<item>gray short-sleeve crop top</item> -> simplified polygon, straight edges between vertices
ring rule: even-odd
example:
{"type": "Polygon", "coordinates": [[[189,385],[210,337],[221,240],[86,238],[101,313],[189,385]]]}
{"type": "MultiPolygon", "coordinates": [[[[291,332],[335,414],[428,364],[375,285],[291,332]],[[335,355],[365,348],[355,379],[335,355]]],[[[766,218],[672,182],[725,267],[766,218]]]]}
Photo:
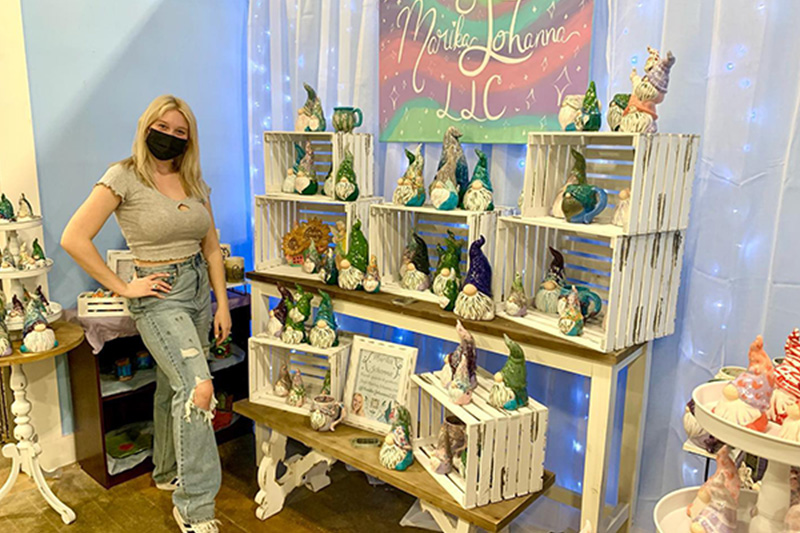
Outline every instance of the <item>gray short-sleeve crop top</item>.
{"type": "MultiPolygon", "coordinates": [[[[134,258],[144,261],[168,261],[186,258],[194,255],[201,250],[201,241],[207,233],[211,224],[210,216],[205,204],[206,200],[190,197],[178,201],[168,197],[154,188],[148,186],[140,180],[134,170],[121,164],[116,164],[109,168],[98,183],[107,187],[119,197],[121,201],[115,212],[118,223],[134,258]]],[[[209,188],[203,183],[204,188],[210,192],[209,188]]]]}

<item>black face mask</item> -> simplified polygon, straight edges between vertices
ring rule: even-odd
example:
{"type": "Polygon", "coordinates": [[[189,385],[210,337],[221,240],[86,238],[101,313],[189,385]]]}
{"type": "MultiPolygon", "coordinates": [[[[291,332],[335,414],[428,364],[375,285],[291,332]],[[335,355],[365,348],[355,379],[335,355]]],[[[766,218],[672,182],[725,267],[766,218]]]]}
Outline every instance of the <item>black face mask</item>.
{"type": "Polygon", "coordinates": [[[181,139],[153,129],[151,129],[146,138],[146,144],[152,155],[157,159],[163,161],[170,160],[183,154],[187,145],[187,139],[181,139]]]}

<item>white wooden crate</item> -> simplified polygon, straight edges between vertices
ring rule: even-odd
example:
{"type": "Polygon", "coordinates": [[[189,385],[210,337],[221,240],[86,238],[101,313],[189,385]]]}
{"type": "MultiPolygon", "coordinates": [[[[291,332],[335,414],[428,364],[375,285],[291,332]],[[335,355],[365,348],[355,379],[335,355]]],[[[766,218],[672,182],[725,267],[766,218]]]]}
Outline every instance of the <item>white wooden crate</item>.
{"type": "Polygon", "coordinates": [[[273,271],[303,279],[318,279],[317,275],[305,274],[300,267],[289,265],[283,253],[282,247],[283,237],[298,223],[316,217],[333,230],[337,221],[345,222],[348,239],[353,225],[357,219],[361,221],[363,234],[368,237],[369,215],[369,205],[382,202],[382,198],[375,197],[359,199],[353,202],[344,202],[330,199],[322,195],[302,196],[280,193],[269,193],[255,196],[255,271],[273,271]]]}
{"type": "MultiPolygon", "coordinates": [[[[677,231],[631,236],[594,234],[588,231],[572,231],[541,224],[539,220],[519,217],[500,217],[498,226],[493,287],[499,315],[526,326],[558,336],[573,343],[603,352],[622,349],[673,333],[684,248],[684,232],[677,231]],[[526,294],[532,300],[550,264],[549,245],[560,250],[564,256],[567,281],[573,284],[586,286],[603,298],[603,309],[598,316],[586,322],[583,335],[575,337],[564,336],[558,329],[558,316],[540,312],[531,306],[526,317],[512,317],[504,314],[502,303],[511,286],[516,272],[522,273],[526,294]]],[[[583,230],[585,225],[572,225],[571,230],[583,230]]]]}
{"type": "Polygon", "coordinates": [[[112,297],[93,297],[91,292],[84,292],[79,294],[78,299],[78,317],[91,317],[95,318],[104,317],[112,317],[129,316],[128,301],[126,298],[120,296],[112,297]]]}
{"type": "Polygon", "coordinates": [[[468,253],[470,244],[482,235],[487,239],[482,249],[488,258],[493,257],[497,219],[503,209],[487,212],[474,212],[462,210],[441,211],[431,207],[410,207],[387,203],[373,205],[370,209],[370,230],[369,235],[370,253],[376,256],[381,279],[381,291],[433,302],[438,302],[437,297],[430,291],[416,291],[404,289],[400,286],[399,273],[403,254],[411,231],[416,231],[427,243],[432,274],[435,270],[438,260],[437,244],[444,244],[449,229],[463,245],[461,271],[465,276],[468,265],[468,253]]]}
{"type": "Polygon", "coordinates": [[[462,507],[471,508],[520,496],[541,490],[543,482],[548,412],[547,408],[530,398],[527,406],[511,411],[494,408],[487,401],[493,378],[484,370],[478,367],[478,387],[473,393],[472,402],[464,406],[454,404],[436,376],[430,373],[413,376],[409,393],[409,407],[412,417],[412,442],[415,458],[462,507]],[[437,474],[431,464],[431,457],[437,443],[440,429],[447,415],[454,415],[466,424],[467,442],[467,460],[465,477],[454,470],[447,475],[437,474]]]}
{"type": "Polygon", "coordinates": [[[374,195],[374,158],[373,135],[364,133],[306,132],[264,132],[265,192],[279,192],[289,169],[296,163],[295,143],[305,147],[305,142],[310,140],[314,154],[315,167],[320,189],[332,168],[333,176],[337,172],[341,161],[345,158],[345,150],[349,150],[353,155],[354,167],[360,197],[368,197],[374,195]]]}
{"type": "Polygon", "coordinates": [[[522,215],[531,218],[536,217],[544,225],[566,228],[577,225],[549,216],[554,199],[568,177],[573,164],[570,148],[574,148],[586,157],[587,181],[604,189],[608,192],[608,207],[584,230],[598,234],[633,235],[687,229],[695,164],[700,140],[699,135],[681,134],[635,134],[608,132],[551,132],[529,134],[523,195],[522,215]],[[630,217],[623,228],[611,225],[619,191],[630,187],[630,217]]]}
{"type": "Polygon", "coordinates": [[[248,365],[249,371],[249,401],[308,416],[313,398],[320,394],[326,372],[330,369],[331,375],[331,396],[338,400],[342,399],[347,367],[352,341],[350,337],[340,335],[340,346],[327,349],[320,349],[307,344],[291,345],[267,336],[256,336],[249,339],[248,365]],[[301,373],[307,395],[306,400],[300,408],[286,404],[286,398],[275,395],[273,387],[279,376],[281,364],[286,364],[289,371],[297,370],[301,373]]]}

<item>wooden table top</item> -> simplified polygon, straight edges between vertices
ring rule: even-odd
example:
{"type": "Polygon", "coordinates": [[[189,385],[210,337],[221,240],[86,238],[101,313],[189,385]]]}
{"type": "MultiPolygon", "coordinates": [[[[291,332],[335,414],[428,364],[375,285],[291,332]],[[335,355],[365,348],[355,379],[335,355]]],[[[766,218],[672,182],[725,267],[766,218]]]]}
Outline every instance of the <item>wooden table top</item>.
{"type": "MultiPolygon", "coordinates": [[[[348,291],[334,285],[327,285],[320,281],[295,278],[268,272],[247,272],[247,278],[255,282],[274,284],[279,282],[292,289],[297,284],[307,290],[317,291],[321,289],[329,293],[334,301],[341,300],[390,311],[408,317],[437,322],[453,326],[457,317],[453,313],[442,310],[437,303],[405,299],[389,293],[367,293],[363,291],[348,291]]],[[[474,321],[462,320],[469,331],[501,338],[506,334],[518,343],[539,346],[555,351],[587,359],[594,363],[617,364],[639,349],[640,345],[613,352],[605,353],[576,345],[560,338],[528,328],[502,317],[498,317],[491,321],[474,321]]]]}
{"type": "Polygon", "coordinates": [[[21,341],[14,341],[13,344],[14,351],[10,356],[0,357],[0,367],[5,366],[24,364],[43,360],[69,352],[78,346],[84,339],[84,329],[79,325],[63,321],[57,321],[50,325],[55,331],[58,347],[44,352],[32,353],[24,353],[20,352],[21,341]]]}
{"type": "Polygon", "coordinates": [[[241,400],[234,403],[234,411],[320,452],[333,457],[451,514],[455,515],[491,532],[495,532],[504,528],[554,484],[555,476],[552,472],[545,471],[543,491],[471,509],[463,509],[432,476],[416,461],[404,472],[389,470],[380,465],[378,456],[379,448],[356,448],[350,445],[351,439],[359,437],[377,437],[372,433],[342,424],[333,432],[317,432],[310,427],[308,417],[253,403],[248,400],[241,400]]]}

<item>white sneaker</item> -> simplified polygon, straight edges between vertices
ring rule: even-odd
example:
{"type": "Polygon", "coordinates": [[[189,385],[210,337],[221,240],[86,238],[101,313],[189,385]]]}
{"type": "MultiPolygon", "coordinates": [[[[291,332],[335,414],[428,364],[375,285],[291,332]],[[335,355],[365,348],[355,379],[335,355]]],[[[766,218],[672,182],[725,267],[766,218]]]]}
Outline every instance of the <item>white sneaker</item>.
{"type": "Polygon", "coordinates": [[[160,490],[167,491],[174,491],[180,486],[180,482],[179,478],[175,477],[171,481],[164,483],[156,483],[156,487],[160,490]]]}
{"type": "Polygon", "coordinates": [[[219,520],[212,520],[196,524],[189,524],[185,522],[178,511],[177,507],[173,507],[173,516],[179,527],[182,533],[218,533],[219,529],[218,525],[220,524],[219,520]]]}

